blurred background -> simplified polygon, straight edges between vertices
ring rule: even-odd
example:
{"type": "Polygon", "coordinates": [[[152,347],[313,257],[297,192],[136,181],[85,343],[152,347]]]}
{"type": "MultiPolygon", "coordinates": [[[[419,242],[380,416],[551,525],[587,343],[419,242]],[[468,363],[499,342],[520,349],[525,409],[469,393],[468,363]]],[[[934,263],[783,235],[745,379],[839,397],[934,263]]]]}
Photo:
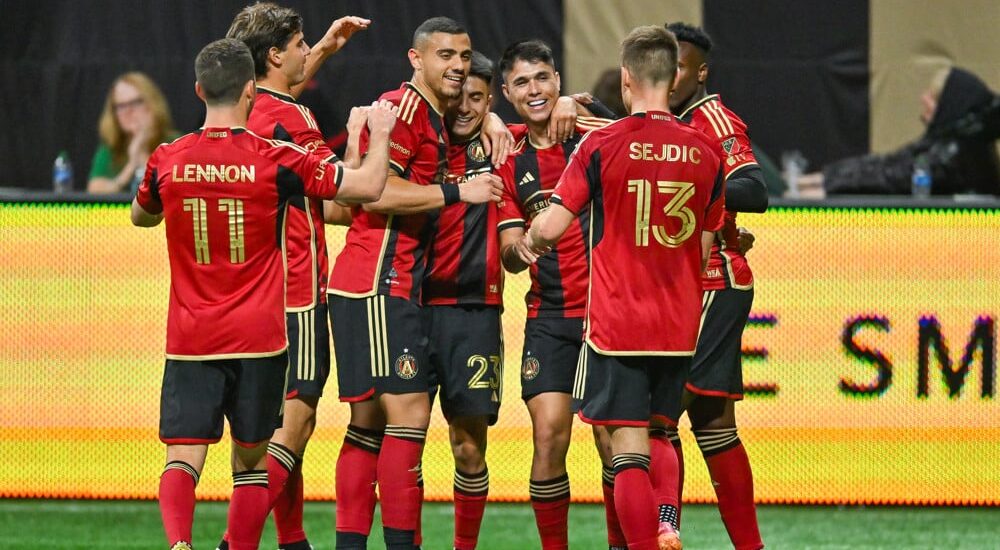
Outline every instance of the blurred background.
{"type": "MultiPolygon", "coordinates": [[[[799,151],[808,163],[806,172],[847,156],[890,151],[922,134],[920,96],[937,71],[957,64],[976,74],[993,90],[1000,89],[1000,45],[994,37],[1000,6],[996,1],[875,0],[730,2],[723,0],[512,0],[491,3],[448,0],[313,1],[287,0],[305,19],[307,40],[318,40],[333,19],[347,13],[372,18],[372,29],[356,36],[322,68],[303,100],[315,111],[325,135],[340,134],[350,106],[369,103],[382,92],[409,78],[410,70],[405,54],[414,28],[427,17],[445,13],[468,26],[475,48],[495,59],[506,44],[521,38],[539,37],[553,46],[565,93],[591,90],[604,69],[617,67],[617,43],[634,25],[682,21],[703,26],[715,42],[708,87],[748,123],[752,140],[780,166],[783,152],[799,151]]],[[[7,130],[0,135],[1,186],[50,190],[53,159],[66,149],[74,167],[73,189],[84,190],[98,140],[97,125],[108,89],[116,76],[129,71],[144,71],[162,90],[180,133],[199,126],[203,110],[193,91],[192,58],[204,44],[225,34],[233,15],[246,2],[230,1],[2,0],[0,14],[5,27],[2,36],[0,116],[7,130]]],[[[508,119],[514,114],[500,97],[498,111],[508,119]]]]}

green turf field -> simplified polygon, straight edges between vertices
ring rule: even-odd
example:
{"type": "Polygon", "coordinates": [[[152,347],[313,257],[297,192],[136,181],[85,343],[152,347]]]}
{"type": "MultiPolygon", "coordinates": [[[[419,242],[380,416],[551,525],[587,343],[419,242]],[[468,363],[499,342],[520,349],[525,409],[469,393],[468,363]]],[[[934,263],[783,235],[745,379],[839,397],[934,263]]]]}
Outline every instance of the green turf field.
{"type": "MultiPolygon", "coordinates": [[[[767,547],[783,549],[829,549],[862,548],[922,549],[930,548],[963,549],[1000,549],[1000,508],[889,508],[761,506],[759,512],[762,533],[767,547]]],[[[0,549],[53,548],[165,548],[155,501],[90,501],[0,500],[0,549]]],[[[487,509],[479,547],[485,550],[539,548],[539,541],[528,504],[490,504],[487,509]]],[[[729,542],[714,506],[691,505],[684,508],[683,538],[687,549],[725,549],[729,542]]],[[[570,516],[571,548],[605,549],[603,508],[596,505],[573,505],[570,516]]],[[[451,548],[452,505],[435,503],[424,506],[425,550],[451,548]]],[[[225,524],[225,503],[212,502],[198,504],[195,527],[195,549],[213,549],[225,524]]],[[[333,503],[311,502],[306,505],[306,527],[316,550],[333,549],[333,503]]],[[[268,525],[260,548],[275,549],[273,526],[268,525]]],[[[382,548],[377,528],[369,547],[382,548]]]]}

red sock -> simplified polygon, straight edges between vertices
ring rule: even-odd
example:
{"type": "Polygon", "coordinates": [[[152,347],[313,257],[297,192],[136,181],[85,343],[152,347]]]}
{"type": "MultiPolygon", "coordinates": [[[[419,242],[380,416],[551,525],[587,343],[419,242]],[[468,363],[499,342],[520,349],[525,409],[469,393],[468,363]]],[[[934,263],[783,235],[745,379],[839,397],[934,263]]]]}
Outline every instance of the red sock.
{"type": "Polygon", "coordinates": [[[292,471],[286,483],[284,491],[275,503],[273,510],[277,537],[279,545],[292,543],[306,540],[303,525],[303,493],[302,468],[301,463],[292,471]]]}
{"type": "Polygon", "coordinates": [[[193,467],[183,461],[172,461],[167,464],[161,476],[159,486],[159,505],[165,533],[170,547],[181,541],[191,543],[195,503],[195,488],[197,484],[198,474],[193,467]]]}
{"type": "MultiPolygon", "coordinates": [[[[416,529],[414,535],[414,545],[418,547],[422,545],[422,505],[417,514],[417,520],[416,529]]],[[[419,499],[422,504],[424,500],[425,490],[422,474],[422,461],[421,464],[421,469],[418,478],[419,499]]]]}
{"type": "Polygon", "coordinates": [[[720,513],[734,547],[738,550],[747,550],[763,548],[756,515],[753,492],[753,478],[748,456],[736,433],[736,429],[730,430],[712,430],[696,431],[695,434],[703,453],[718,500],[720,513]]]}
{"type": "Polygon", "coordinates": [[[415,533],[420,520],[421,500],[421,491],[419,487],[420,466],[426,430],[390,425],[386,429],[377,465],[377,476],[380,493],[383,525],[386,528],[415,533]]]}
{"type": "Polygon", "coordinates": [[[615,468],[615,481],[614,485],[616,510],[630,550],[657,550],[658,525],[656,503],[648,469],[649,456],[627,453],[614,456],[613,461],[615,468]]]}
{"type": "Polygon", "coordinates": [[[267,462],[269,497],[269,509],[275,506],[278,500],[284,492],[285,487],[291,473],[297,464],[299,459],[297,455],[288,448],[276,443],[269,443],[267,454],[267,462]]]}
{"type": "Polygon", "coordinates": [[[266,471],[260,470],[250,470],[233,474],[234,487],[228,511],[227,524],[230,550],[254,550],[258,548],[264,524],[270,509],[269,504],[268,475],[266,471]]]}
{"type": "Polygon", "coordinates": [[[380,450],[383,436],[382,432],[349,425],[337,460],[336,469],[336,531],[343,533],[358,533],[368,537],[372,525],[376,500],[375,489],[378,457],[380,450]]]}
{"type": "Polygon", "coordinates": [[[474,474],[465,474],[460,471],[456,470],[454,480],[454,507],[455,511],[453,547],[457,550],[472,550],[476,547],[488,495],[489,483],[489,471],[485,468],[482,472],[474,474]]]}
{"type": "Polygon", "coordinates": [[[669,439],[677,455],[678,471],[677,505],[676,509],[677,515],[677,528],[679,531],[681,524],[681,514],[683,503],[683,492],[685,471],[684,470],[684,459],[682,443],[676,427],[666,429],[668,439],[669,439]]]}
{"type": "Polygon", "coordinates": [[[619,521],[615,507],[614,488],[614,472],[612,468],[608,466],[602,466],[602,485],[609,547],[622,547],[626,546],[626,540],[619,521]]]}
{"type": "Polygon", "coordinates": [[[662,431],[650,430],[650,453],[649,476],[654,492],[657,507],[670,506],[675,509],[679,507],[678,488],[678,477],[679,471],[677,453],[667,437],[662,431]]]}
{"type": "Polygon", "coordinates": [[[570,499],[570,485],[568,475],[564,475],[546,480],[530,480],[529,487],[529,492],[541,541],[542,550],[566,550],[568,546],[568,514],[570,499]]]}

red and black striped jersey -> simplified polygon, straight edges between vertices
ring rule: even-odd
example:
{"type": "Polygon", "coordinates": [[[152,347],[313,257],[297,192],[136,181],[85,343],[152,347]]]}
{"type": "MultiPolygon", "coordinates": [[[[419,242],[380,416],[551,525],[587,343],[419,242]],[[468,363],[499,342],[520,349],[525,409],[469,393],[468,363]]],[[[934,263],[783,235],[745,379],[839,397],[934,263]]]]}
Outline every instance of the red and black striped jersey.
{"type": "MultiPolygon", "coordinates": [[[[514,227],[527,228],[534,217],[549,204],[549,199],[566,166],[568,159],[586,132],[607,124],[606,119],[589,119],[578,121],[576,134],[564,143],[544,148],[536,148],[525,133],[518,142],[512,155],[498,172],[505,187],[499,206],[498,231],[514,227]]],[[[549,252],[530,267],[531,285],[525,297],[528,317],[580,318],[584,316],[587,298],[589,250],[586,237],[589,226],[589,212],[584,208],[577,220],[549,252]]]]}
{"type": "MultiPolygon", "coordinates": [[[[300,311],[313,308],[317,303],[325,302],[329,263],[325,237],[322,201],[299,195],[291,198],[286,221],[286,311],[300,311]]],[[[247,124],[249,130],[263,137],[295,143],[332,163],[338,161],[337,157],[328,147],[311,111],[292,97],[258,85],[258,93],[247,124]]]]}
{"type": "MultiPolygon", "coordinates": [[[[428,258],[427,273],[423,289],[423,304],[428,305],[501,305],[503,292],[503,271],[500,262],[498,236],[496,229],[498,215],[495,203],[474,205],[460,202],[442,208],[436,219],[436,226],[428,258]]],[[[443,184],[461,184],[483,173],[488,173],[492,170],[491,159],[486,154],[478,135],[466,142],[452,144],[448,150],[448,173],[443,184]]]]}
{"type": "MultiPolygon", "coordinates": [[[[366,211],[358,205],[352,208],[353,221],[347,233],[345,246],[337,258],[331,274],[329,293],[355,298],[376,295],[388,295],[419,302],[426,265],[426,253],[430,240],[430,227],[427,214],[387,215],[366,211]]],[[[442,116],[431,105],[421,90],[408,81],[398,89],[383,94],[380,98],[391,102],[399,107],[398,120],[390,136],[390,166],[396,175],[420,185],[440,184],[447,169],[448,138],[442,116]]],[[[361,141],[361,152],[366,152],[368,133],[364,132],[361,141]]]]}
{"type": "Polygon", "coordinates": [[[150,214],[164,214],[171,278],[166,347],[167,358],[190,360],[261,357],[279,354],[287,348],[283,262],[284,216],[289,198],[299,194],[325,199],[334,198],[343,176],[340,168],[292,143],[265,139],[243,129],[207,128],[157,148],[150,158],[135,200],[150,214]]]}
{"type": "Polygon", "coordinates": [[[591,221],[588,233],[591,247],[591,267],[585,327],[585,339],[596,352],[611,355],[693,355],[696,349],[702,308],[702,231],[715,231],[722,227],[724,210],[724,177],[713,141],[664,111],[634,114],[588,134],[577,147],[550,200],[578,214],[587,212],[591,221]]]}
{"type": "MultiPolygon", "coordinates": [[[[705,134],[716,146],[716,152],[720,156],[726,179],[741,169],[758,165],[747,134],[747,126],[738,116],[723,105],[719,96],[715,94],[703,98],[684,111],[679,118],[705,134]]],[[[753,287],[753,275],[744,255],[739,250],[738,241],[737,212],[726,211],[724,227],[718,232],[703,279],[704,290],[716,290],[730,288],[745,290],[753,287]]]]}

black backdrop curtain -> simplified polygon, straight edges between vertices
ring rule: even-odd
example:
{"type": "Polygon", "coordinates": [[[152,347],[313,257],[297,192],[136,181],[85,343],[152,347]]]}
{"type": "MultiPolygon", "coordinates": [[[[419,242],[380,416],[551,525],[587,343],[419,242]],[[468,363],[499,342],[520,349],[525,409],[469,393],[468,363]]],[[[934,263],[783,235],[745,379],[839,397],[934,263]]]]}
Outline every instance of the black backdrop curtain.
{"type": "MultiPolygon", "coordinates": [[[[49,189],[52,163],[59,149],[68,149],[74,165],[76,189],[83,189],[97,142],[97,122],[110,82],[118,75],[131,69],[146,72],[163,88],[179,130],[188,132],[199,125],[204,111],[193,92],[193,58],[203,45],[223,35],[244,1],[0,0],[0,79],[0,117],[5,131],[0,132],[0,186],[49,189]]],[[[783,150],[800,149],[815,167],[834,159],[867,152],[869,142],[869,0],[812,1],[762,0],[743,2],[704,0],[704,26],[717,42],[709,90],[723,94],[724,102],[748,122],[753,140],[776,156],[783,150]]],[[[506,0],[496,3],[467,0],[349,0],[319,1],[291,0],[279,2],[297,9],[304,16],[307,41],[316,41],[336,17],[352,13],[373,19],[373,28],[356,36],[341,53],[329,59],[303,100],[314,109],[326,134],[337,132],[351,106],[369,103],[382,92],[409,78],[411,71],[405,55],[415,27],[427,17],[446,14],[468,25],[475,47],[494,59],[510,41],[535,36],[552,45],[560,70],[563,57],[563,2],[559,0],[506,0]]],[[[510,121],[512,113],[506,101],[498,97],[499,113],[510,121]]]]}
{"type": "Polygon", "coordinates": [[[709,79],[709,92],[722,93],[723,102],[747,122],[752,140],[776,157],[784,150],[800,150],[809,161],[811,171],[830,161],[867,152],[869,145],[869,0],[838,0],[834,2],[776,0],[756,0],[752,2],[735,2],[728,0],[704,0],[704,27],[715,43],[709,79]]]}
{"type": "MultiPolygon", "coordinates": [[[[224,35],[234,15],[248,2],[227,0],[207,2],[194,0],[146,1],[100,0],[0,0],[0,77],[4,82],[0,95],[0,115],[5,131],[0,134],[1,186],[50,188],[52,163],[59,150],[67,149],[73,162],[76,189],[84,189],[97,141],[97,123],[110,82],[122,72],[137,70],[147,73],[164,91],[179,130],[187,132],[200,126],[204,110],[194,93],[193,59],[203,45],[224,35]]],[[[295,8],[304,17],[306,40],[311,43],[320,37],[335,18],[353,13],[374,20],[371,29],[355,36],[339,54],[331,57],[320,71],[309,96],[321,119],[331,125],[344,120],[351,106],[369,103],[384,91],[396,87],[412,75],[406,55],[414,29],[426,18],[445,14],[468,26],[474,47],[494,59],[514,39],[537,37],[549,43],[562,64],[562,1],[505,0],[501,2],[446,0],[391,0],[283,1],[278,3],[295,8]]],[[[505,100],[497,104],[509,110],[505,100]]]]}

